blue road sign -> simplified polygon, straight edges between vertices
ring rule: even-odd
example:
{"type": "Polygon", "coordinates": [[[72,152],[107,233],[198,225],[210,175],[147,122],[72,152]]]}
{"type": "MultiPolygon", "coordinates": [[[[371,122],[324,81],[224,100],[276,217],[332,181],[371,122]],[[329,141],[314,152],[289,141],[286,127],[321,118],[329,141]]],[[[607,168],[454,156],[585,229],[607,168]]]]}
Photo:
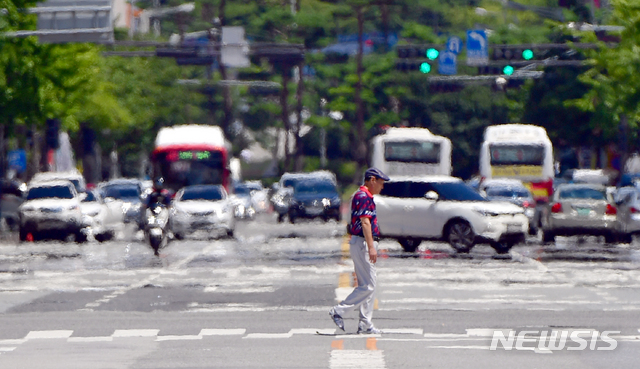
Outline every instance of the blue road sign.
{"type": "Polygon", "coordinates": [[[445,51],[440,54],[438,61],[438,73],[442,75],[455,75],[457,72],[456,54],[451,51],[445,51]]]}
{"type": "Polygon", "coordinates": [[[13,150],[8,152],[8,163],[10,168],[16,170],[17,173],[23,173],[26,169],[26,154],[25,150],[20,149],[18,150],[13,150]]]}
{"type": "Polygon", "coordinates": [[[467,65],[472,66],[482,66],[488,64],[488,44],[486,34],[484,30],[467,30],[467,65]]]}
{"type": "Polygon", "coordinates": [[[462,39],[456,36],[451,36],[453,37],[449,37],[446,43],[446,50],[452,52],[457,55],[461,52],[463,46],[463,42],[462,39]]]}

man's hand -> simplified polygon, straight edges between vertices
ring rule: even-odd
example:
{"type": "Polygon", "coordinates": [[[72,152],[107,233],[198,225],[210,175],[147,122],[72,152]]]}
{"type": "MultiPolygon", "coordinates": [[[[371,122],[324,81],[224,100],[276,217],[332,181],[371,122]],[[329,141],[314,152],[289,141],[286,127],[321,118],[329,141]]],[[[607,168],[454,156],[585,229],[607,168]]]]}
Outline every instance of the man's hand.
{"type": "Polygon", "coordinates": [[[371,263],[375,264],[377,260],[377,252],[375,247],[370,247],[368,248],[369,254],[369,259],[371,263]]]}
{"type": "Polygon", "coordinates": [[[364,236],[368,249],[369,255],[369,259],[371,263],[375,264],[377,260],[377,250],[376,250],[372,234],[372,228],[369,217],[360,217],[361,222],[364,236]]]}

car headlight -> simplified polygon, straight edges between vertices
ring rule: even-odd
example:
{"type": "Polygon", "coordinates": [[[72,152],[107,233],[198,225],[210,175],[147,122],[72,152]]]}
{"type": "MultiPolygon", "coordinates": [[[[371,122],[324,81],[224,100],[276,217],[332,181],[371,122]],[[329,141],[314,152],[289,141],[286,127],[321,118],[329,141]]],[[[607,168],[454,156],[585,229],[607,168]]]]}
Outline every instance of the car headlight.
{"type": "Polygon", "coordinates": [[[91,217],[93,217],[97,216],[100,212],[100,210],[98,209],[96,210],[87,212],[87,213],[84,214],[91,217]]]}
{"type": "Polygon", "coordinates": [[[331,200],[327,198],[323,198],[322,201],[323,206],[325,206],[326,207],[331,205],[331,200]]]}
{"type": "Polygon", "coordinates": [[[487,217],[491,216],[492,217],[500,215],[499,213],[494,212],[483,209],[474,209],[475,212],[483,216],[487,217]]]}

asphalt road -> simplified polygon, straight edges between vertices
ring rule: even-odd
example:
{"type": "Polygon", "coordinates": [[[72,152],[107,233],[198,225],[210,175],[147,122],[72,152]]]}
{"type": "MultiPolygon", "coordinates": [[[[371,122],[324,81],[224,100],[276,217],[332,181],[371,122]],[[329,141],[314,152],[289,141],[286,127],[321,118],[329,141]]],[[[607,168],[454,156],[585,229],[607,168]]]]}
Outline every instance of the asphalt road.
{"type": "Polygon", "coordinates": [[[0,368],[339,368],[358,367],[381,368],[555,367],[568,368],[635,368],[640,357],[640,244],[605,245],[594,238],[559,238],[555,245],[540,245],[535,238],[515,247],[507,256],[499,256],[487,245],[478,245],[467,255],[457,255],[446,243],[424,242],[416,254],[405,253],[395,241],[381,241],[378,268],[379,285],[374,321],[384,334],[373,336],[356,335],[357,311],[346,317],[346,333],[338,332],[327,314],[329,308],[353,289],[353,267],[345,247],[344,224],[308,222],[297,224],[277,224],[274,217],[262,214],[257,220],[238,223],[235,239],[208,239],[204,233],[182,241],[171,241],[156,258],[141,236],[126,227],[114,241],[103,243],[17,242],[15,235],[0,234],[0,368]],[[583,329],[600,339],[587,341],[584,350],[571,350],[580,347],[579,341],[569,339],[564,349],[548,349],[539,337],[542,331],[574,332],[583,329]],[[491,350],[495,330],[533,332],[520,348],[491,350]],[[614,331],[615,349],[604,351],[608,343],[600,338],[603,331],[614,331]]]}

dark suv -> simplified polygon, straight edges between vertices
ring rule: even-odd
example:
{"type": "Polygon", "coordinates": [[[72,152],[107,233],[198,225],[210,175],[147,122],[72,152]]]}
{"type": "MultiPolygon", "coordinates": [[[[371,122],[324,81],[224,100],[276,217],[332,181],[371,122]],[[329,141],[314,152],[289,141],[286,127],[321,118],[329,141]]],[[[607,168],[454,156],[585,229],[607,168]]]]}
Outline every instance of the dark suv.
{"type": "Polygon", "coordinates": [[[331,181],[318,178],[311,178],[296,182],[291,197],[288,213],[289,219],[292,224],[299,218],[305,218],[309,219],[320,218],[327,222],[330,219],[341,220],[340,207],[341,204],[340,197],[335,184],[331,181]]]}

